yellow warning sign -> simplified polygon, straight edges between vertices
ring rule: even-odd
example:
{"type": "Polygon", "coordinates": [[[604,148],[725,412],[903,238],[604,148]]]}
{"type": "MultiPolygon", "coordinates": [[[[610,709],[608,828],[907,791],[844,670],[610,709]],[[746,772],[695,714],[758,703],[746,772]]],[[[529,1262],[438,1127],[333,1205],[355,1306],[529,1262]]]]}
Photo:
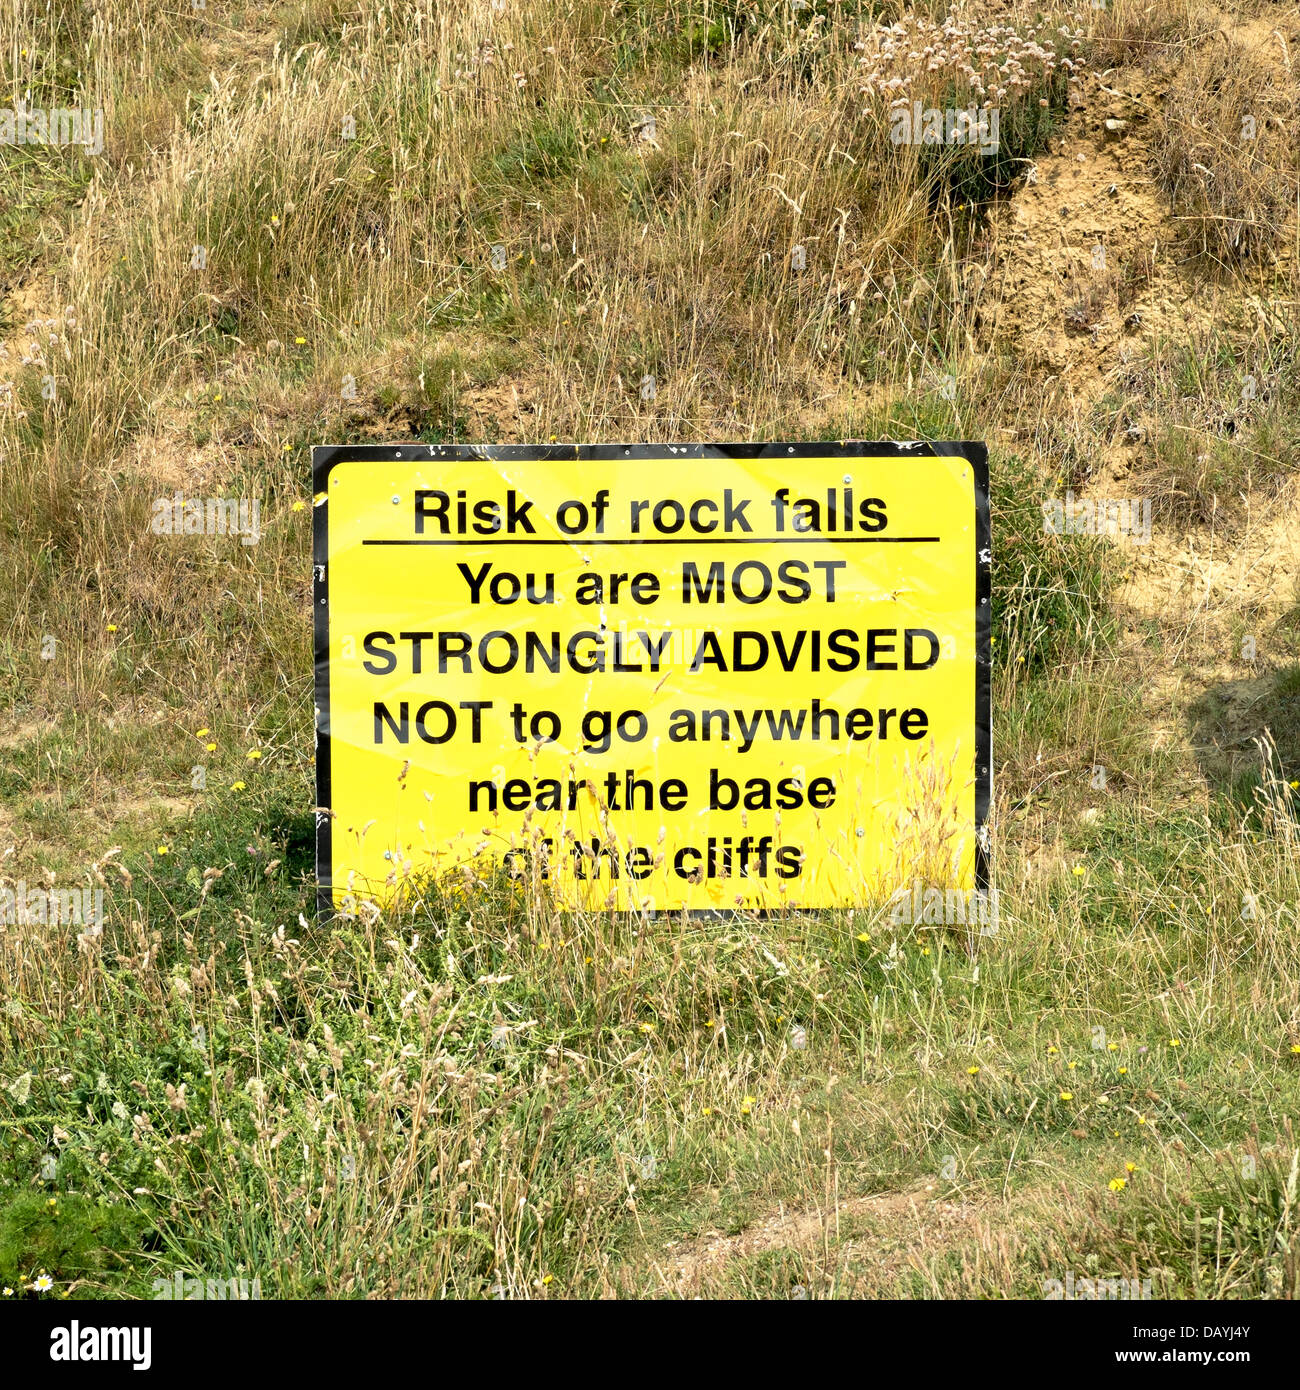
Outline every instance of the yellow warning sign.
{"type": "Polygon", "coordinates": [[[323,909],[346,910],[452,872],[525,876],[567,907],[646,910],[782,910],[856,905],[912,884],[977,887],[984,873],[979,836],[989,793],[987,464],[981,444],[852,444],[328,447],[315,450],[315,575],[319,877],[323,909]]]}

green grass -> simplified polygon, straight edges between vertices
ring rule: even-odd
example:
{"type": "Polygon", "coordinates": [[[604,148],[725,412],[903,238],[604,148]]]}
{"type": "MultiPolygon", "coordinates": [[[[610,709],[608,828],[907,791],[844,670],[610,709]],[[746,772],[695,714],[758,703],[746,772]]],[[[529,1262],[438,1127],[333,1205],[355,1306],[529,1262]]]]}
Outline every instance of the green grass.
{"type": "Polygon", "coordinates": [[[156,1235],[136,1205],[106,1201],[95,1203],[76,1193],[48,1198],[43,1190],[0,1193],[0,1284],[16,1298],[41,1296],[31,1286],[42,1273],[58,1281],[61,1288],[73,1286],[79,1298],[123,1296],[147,1297],[140,1280],[131,1274],[156,1235]]]}
{"type": "MultiPolygon", "coordinates": [[[[1224,291],[1213,331],[1135,338],[1096,396],[1071,400],[1008,338],[984,361],[966,270],[997,266],[989,238],[1016,168],[1075,120],[1058,82],[1005,111],[999,157],[907,161],[887,143],[888,120],[858,89],[857,24],[898,6],[654,3],[514,6],[492,20],[494,63],[475,62],[484,33],[462,15],[434,34],[403,12],[363,26],[350,2],[302,0],[213,24],[110,0],[122,46],[96,54],[84,6],[0,21],[5,80],[54,102],[95,58],[118,116],[103,162],[4,151],[0,284],[57,282],[83,328],[13,375],[19,411],[0,410],[0,847],[5,879],[103,887],[103,936],[72,926],[0,930],[0,1280],[24,1297],[43,1268],[60,1296],[150,1298],[155,1278],[257,1276],[265,1297],[1040,1297],[1046,1277],[1150,1277],[1171,1298],[1293,1296],[1300,1019],[1295,1002],[1300,738],[1295,598],[1265,588],[1136,608],[1121,586],[1137,561],[1121,544],[1047,532],[1042,504],[1089,485],[1098,455],[1144,426],[1131,483],[1155,501],[1159,555],[1177,538],[1214,553],[1291,482],[1297,456],[1294,291],[1284,266],[1224,291]],[[328,923],[315,919],[308,444],[363,436],[486,441],[516,438],[991,438],[995,935],[892,924],[878,903],[820,916],[690,922],[562,913],[520,883],[465,874],[416,885],[391,911],[328,923]],[[179,488],[261,500],[261,542],[151,535],[152,499],[179,488]],[[656,145],[632,140],[632,119],[656,111],[656,145]],[[1268,764],[1249,742],[1267,728],[1277,751],[1268,764]],[[710,1263],[710,1231],[736,1243],[710,1263]]],[[[1141,257],[1119,265],[1119,307],[1171,285],[1141,257]]],[[[1200,30],[1157,56],[1196,66],[1200,30]]]]}

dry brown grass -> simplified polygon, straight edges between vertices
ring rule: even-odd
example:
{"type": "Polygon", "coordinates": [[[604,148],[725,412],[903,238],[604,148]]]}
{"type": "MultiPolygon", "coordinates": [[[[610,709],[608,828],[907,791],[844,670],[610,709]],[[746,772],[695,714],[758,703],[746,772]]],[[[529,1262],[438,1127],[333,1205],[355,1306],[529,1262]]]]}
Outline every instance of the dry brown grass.
{"type": "Polygon", "coordinates": [[[1197,251],[1228,263],[1276,255],[1291,237],[1297,192],[1300,188],[1300,144],[1295,140],[1300,99],[1292,69],[1291,46],[1278,30],[1261,42],[1247,42],[1225,33],[1185,58],[1169,91],[1159,121],[1155,152],[1158,178],[1197,251]]]}
{"type": "MultiPolygon", "coordinates": [[[[1202,621],[1209,598],[1164,605],[1160,634],[1112,634],[1107,561],[1044,541],[1035,511],[1066,463],[1081,486],[1103,427],[980,321],[997,307],[999,248],[971,163],[889,143],[891,100],[946,100],[948,68],[862,32],[850,7],[556,4],[304,3],[205,19],[117,0],[89,9],[16,2],[0,10],[0,56],[9,85],[105,105],[110,148],[83,185],[69,155],[22,166],[52,194],[25,227],[17,296],[39,326],[5,322],[0,448],[0,843],[4,877],[104,879],[110,915],[103,934],[0,929],[0,1172],[25,1192],[53,1145],[63,1186],[147,1214],[164,1246],[83,1284],[144,1295],[155,1269],[259,1273],[269,1296],[564,1296],[676,1292],[663,1253],[730,1241],[697,1286],[719,1294],[1037,1295],[1053,1272],[1167,1269],[1169,1293],[1236,1296],[1294,1287],[1290,1114],[1298,1091],[1296,747],[1258,756],[1257,791],[1230,797],[1162,736],[1144,702],[1155,674],[1223,638],[1202,621]],[[690,923],[557,913],[537,883],[455,882],[325,928],[310,922],[300,840],[311,803],[305,444],[349,434],[514,440],[994,433],[1020,427],[1027,459],[997,458],[997,936],[899,929],[871,904],[838,918],[690,923]],[[258,547],[181,546],[147,533],[148,504],[160,488],[197,487],[261,497],[266,533],[258,547]],[[1241,1249],[1225,1262],[1203,1250],[1196,1203],[1227,1205],[1241,1249]],[[212,726],[211,792],[188,792],[191,767],[212,726]],[[913,1231],[903,1194],[929,1189],[928,1214],[913,1231]],[[1256,1188],[1233,1180],[1244,1156],[1262,1160],[1256,1188]]],[[[1175,74],[1153,151],[1196,247],[1222,260],[1248,324],[1227,345],[1191,340],[1189,366],[1156,341],[1129,372],[1206,444],[1237,351],[1263,359],[1270,400],[1242,419],[1256,453],[1284,463],[1289,336],[1293,108],[1259,47],[1217,40],[1204,5],[1113,0],[1108,10],[972,6],[941,41],[996,63],[1014,49],[1029,76],[1002,95],[1081,128],[1044,45],[1052,29],[1084,27],[1093,84],[1127,63],[1175,74]],[[1266,116],[1248,153],[1223,132],[1259,105],[1266,116]],[[1270,250],[1280,255],[1273,282],[1233,281],[1270,250]]],[[[1175,280],[1154,252],[1100,283],[1123,309],[1175,280]]],[[[1281,665],[1293,639],[1271,597],[1268,659],[1281,665]]],[[[936,32],[894,4],[886,16],[924,49],[936,32]]],[[[1080,329],[1099,311],[1081,279],[1080,329]]],[[[1008,153],[1020,168],[1045,130],[1008,153]]]]}

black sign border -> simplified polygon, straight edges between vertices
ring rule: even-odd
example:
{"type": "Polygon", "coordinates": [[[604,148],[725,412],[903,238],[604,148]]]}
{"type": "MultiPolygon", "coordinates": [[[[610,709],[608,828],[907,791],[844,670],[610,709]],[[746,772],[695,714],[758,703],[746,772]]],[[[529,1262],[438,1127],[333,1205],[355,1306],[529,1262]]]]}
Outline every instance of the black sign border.
{"type": "MultiPolygon", "coordinates": [[[[315,733],[317,913],[323,920],[333,916],[329,653],[328,478],[335,465],[354,462],[388,463],[416,459],[597,463],[630,458],[755,459],[821,457],[874,458],[964,457],[973,469],[976,507],[975,642],[976,830],[975,875],[977,891],[989,891],[988,819],[992,797],[991,680],[991,534],[988,457],[985,443],[972,441],[864,441],[854,440],[716,444],[651,444],[439,445],[420,442],[314,446],[312,450],[313,516],[313,617],[316,729],[315,733]]],[[[673,910],[672,914],[699,919],[737,916],[766,918],[827,909],[788,908],[731,911],[708,909],[673,910]]]]}

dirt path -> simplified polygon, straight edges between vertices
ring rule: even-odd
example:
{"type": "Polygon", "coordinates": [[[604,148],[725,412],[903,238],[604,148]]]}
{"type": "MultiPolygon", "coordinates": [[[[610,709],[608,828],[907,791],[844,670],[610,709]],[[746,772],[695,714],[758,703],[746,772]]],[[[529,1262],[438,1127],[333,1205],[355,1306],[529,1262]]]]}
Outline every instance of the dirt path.
{"type": "MultiPolygon", "coordinates": [[[[925,1259],[948,1246],[977,1234],[981,1217],[989,1217],[988,1204],[935,1200],[933,1185],[921,1185],[906,1190],[846,1199],[827,1209],[792,1211],[780,1209],[731,1236],[712,1230],[682,1242],[669,1242],[661,1256],[648,1262],[664,1292],[681,1298],[708,1297],[718,1292],[731,1264],[780,1249],[807,1258],[810,1267],[833,1247],[833,1261],[851,1284],[863,1280],[852,1267],[865,1261],[873,1265],[870,1283],[881,1283],[919,1266],[925,1259]],[[858,1227],[865,1221],[871,1234],[842,1239],[842,1226],[858,1227]]],[[[804,1289],[814,1297],[821,1289],[804,1289]]]]}

